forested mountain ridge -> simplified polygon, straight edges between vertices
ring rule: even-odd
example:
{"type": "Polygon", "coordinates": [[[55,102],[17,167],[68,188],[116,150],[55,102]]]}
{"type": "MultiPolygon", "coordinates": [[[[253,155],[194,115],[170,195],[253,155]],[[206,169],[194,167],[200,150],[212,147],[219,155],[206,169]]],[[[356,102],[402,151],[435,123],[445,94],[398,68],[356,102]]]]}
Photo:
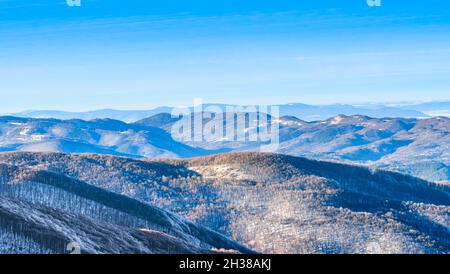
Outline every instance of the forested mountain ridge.
{"type": "MultiPolygon", "coordinates": [[[[279,146],[275,152],[323,160],[333,160],[382,168],[412,175],[429,181],[450,181],[450,118],[436,117],[425,119],[385,118],[373,118],[361,115],[339,115],[326,120],[307,122],[292,116],[269,117],[271,124],[279,128],[279,146]]],[[[172,133],[173,125],[182,119],[166,113],[161,113],[134,123],[129,123],[108,119],[99,119],[90,121],[74,120],[40,119],[9,117],[0,117],[0,151],[25,151],[40,152],[57,151],[67,153],[91,153],[130,157],[171,158],[186,158],[227,152],[252,151],[259,151],[265,143],[260,141],[236,140],[227,136],[218,136],[212,140],[174,140],[172,133]]],[[[204,137],[203,126],[215,121],[215,117],[196,119],[203,113],[196,113],[194,117],[188,116],[182,118],[204,122],[200,126],[196,125],[192,133],[204,137]]],[[[245,119],[238,122],[240,128],[245,128],[245,132],[254,132],[253,124],[245,127],[245,119]]]]}
{"type": "Polygon", "coordinates": [[[207,228],[192,223],[167,211],[109,191],[61,174],[33,167],[21,167],[0,163],[0,240],[0,253],[68,253],[67,246],[73,243],[78,244],[82,253],[203,253],[228,252],[238,252],[251,253],[252,251],[207,228]]]}
{"type": "Polygon", "coordinates": [[[102,155],[69,155],[57,153],[2,153],[0,157],[0,163],[8,164],[62,174],[114,192],[156,205],[224,234],[254,250],[266,253],[448,253],[450,249],[449,231],[450,223],[450,191],[448,186],[435,184],[409,176],[387,171],[369,169],[364,167],[317,161],[277,154],[245,153],[235,153],[181,160],[140,160],[102,155]]]}
{"type": "MultiPolygon", "coordinates": [[[[378,167],[408,174],[432,181],[450,180],[450,118],[444,117],[436,117],[424,119],[390,118],[375,118],[362,115],[338,115],[329,119],[316,121],[305,121],[293,116],[271,117],[271,124],[279,128],[279,145],[276,152],[297,156],[307,157],[322,160],[334,160],[349,163],[363,164],[373,167],[378,167]]],[[[214,141],[189,141],[184,143],[190,146],[211,150],[237,151],[259,151],[263,142],[244,140],[229,140],[220,136],[214,141]]],[[[168,114],[159,114],[137,122],[136,124],[157,127],[170,132],[172,126],[179,121],[168,114]]],[[[211,122],[215,123],[217,118],[202,119],[204,127],[211,122]]],[[[244,118],[239,127],[251,131],[251,125],[244,125],[244,118]]]]}

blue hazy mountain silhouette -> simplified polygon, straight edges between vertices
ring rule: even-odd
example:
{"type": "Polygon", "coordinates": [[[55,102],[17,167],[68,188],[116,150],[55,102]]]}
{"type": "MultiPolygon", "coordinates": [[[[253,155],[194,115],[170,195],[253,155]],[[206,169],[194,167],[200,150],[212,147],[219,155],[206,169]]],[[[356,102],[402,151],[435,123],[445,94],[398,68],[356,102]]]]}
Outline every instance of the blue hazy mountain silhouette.
{"type": "MultiPolygon", "coordinates": [[[[429,103],[393,106],[380,104],[372,105],[359,105],[341,104],[319,105],[312,105],[297,103],[277,105],[280,107],[280,116],[293,116],[306,121],[322,120],[330,118],[340,114],[347,115],[363,115],[378,118],[388,117],[419,118],[434,116],[434,113],[450,115],[450,102],[433,102],[429,103]]],[[[87,120],[108,118],[128,122],[133,122],[161,113],[171,113],[172,107],[164,106],[148,110],[122,110],[106,109],[83,112],[71,112],[51,110],[31,110],[12,114],[10,115],[18,117],[39,118],[72,119],[80,119],[87,120]]],[[[205,104],[204,108],[212,105],[221,107],[225,109],[226,104],[205,104]]],[[[194,108],[190,108],[192,112],[194,108]]]]}

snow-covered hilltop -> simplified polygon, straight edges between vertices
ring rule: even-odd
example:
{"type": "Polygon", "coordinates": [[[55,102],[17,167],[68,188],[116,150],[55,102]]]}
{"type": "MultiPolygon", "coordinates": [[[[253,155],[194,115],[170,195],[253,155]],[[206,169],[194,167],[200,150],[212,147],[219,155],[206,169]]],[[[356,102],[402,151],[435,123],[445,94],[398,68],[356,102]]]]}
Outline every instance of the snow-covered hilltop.
{"type": "MultiPolygon", "coordinates": [[[[360,115],[339,115],[326,120],[309,122],[290,116],[272,117],[271,122],[279,127],[279,144],[277,152],[297,156],[302,156],[322,160],[333,160],[360,164],[397,171],[432,181],[450,181],[450,118],[438,117],[423,119],[389,118],[376,118],[360,115]]],[[[9,117],[0,117],[0,151],[23,151],[40,152],[57,151],[67,153],[92,153],[131,157],[168,158],[186,158],[235,151],[259,151],[264,142],[244,140],[230,140],[218,135],[216,139],[185,140],[175,141],[171,133],[172,126],[180,120],[167,113],[161,113],[134,123],[127,123],[116,120],[104,119],[87,121],[79,120],[38,119],[9,117]]],[[[202,129],[207,123],[212,122],[213,118],[203,119],[198,112],[195,117],[185,116],[184,119],[193,119],[204,123],[195,127],[202,129]]],[[[243,128],[247,131],[256,131],[253,129],[240,124],[238,128],[243,128]]]]}

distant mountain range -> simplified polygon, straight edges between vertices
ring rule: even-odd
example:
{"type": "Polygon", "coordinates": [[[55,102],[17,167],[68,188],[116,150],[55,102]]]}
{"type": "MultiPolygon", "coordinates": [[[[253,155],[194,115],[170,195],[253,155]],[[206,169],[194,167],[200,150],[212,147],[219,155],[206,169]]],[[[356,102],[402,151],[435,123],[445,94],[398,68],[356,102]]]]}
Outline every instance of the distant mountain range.
{"type": "MultiPolygon", "coordinates": [[[[421,119],[391,118],[375,118],[359,115],[348,116],[340,115],[322,121],[308,122],[292,116],[285,116],[271,119],[272,123],[278,124],[280,129],[280,142],[277,152],[297,156],[305,156],[310,158],[362,164],[373,167],[389,169],[416,176],[431,181],[450,181],[450,118],[440,117],[421,119]]],[[[219,137],[217,140],[201,141],[174,141],[170,132],[173,124],[182,118],[175,118],[168,114],[161,113],[134,123],[126,123],[121,121],[108,119],[98,119],[89,121],[77,120],[39,119],[11,117],[0,117],[0,151],[29,151],[36,152],[57,151],[69,153],[92,153],[131,157],[166,158],[184,158],[236,151],[258,151],[263,143],[246,141],[229,141],[219,137]]],[[[204,124],[210,120],[204,119],[204,124]]]]}
{"type": "Polygon", "coordinates": [[[191,157],[213,153],[199,148],[194,148],[173,140],[170,134],[158,128],[125,123],[121,121],[108,119],[98,119],[89,121],[77,120],[39,119],[10,117],[0,117],[0,151],[61,151],[69,153],[95,153],[134,157],[191,157]]]}
{"type": "Polygon", "coordinates": [[[78,242],[86,253],[190,253],[233,252],[252,253],[250,249],[265,253],[448,253],[450,249],[449,219],[450,205],[450,190],[447,186],[430,183],[416,178],[391,172],[370,170],[366,168],[276,154],[246,153],[233,153],[183,160],[142,160],[102,155],[70,155],[58,153],[0,153],[0,236],[1,240],[0,252],[64,252],[67,242],[78,242]]]}
{"type": "MultiPolygon", "coordinates": [[[[272,118],[272,124],[278,124],[280,131],[280,142],[277,152],[297,156],[304,156],[317,159],[342,161],[363,164],[374,167],[385,168],[409,174],[432,181],[450,180],[450,118],[438,117],[423,119],[389,118],[375,118],[359,115],[348,116],[339,115],[332,118],[321,121],[308,122],[292,116],[284,116],[280,118],[272,118]]],[[[243,141],[227,141],[220,137],[215,140],[190,142],[184,142],[190,146],[209,150],[236,151],[258,151],[263,143],[259,142],[243,141]]],[[[169,114],[159,114],[137,122],[138,125],[159,127],[169,132],[174,124],[181,118],[175,119],[169,114]]],[[[204,119],[204,125],[213,119],[204,119]]],[[[188,116],[183,119],[192,118],[188,116]]]]}
{"type": "MultiPolygon", "coordinates": [[[[342,104],[320,105],[310,105],[298,103],[279,105],[280,112],[280,116],[293,116],[306,121],[324,120],[341,114],[346,115],[363,115],[378,118],[392,117],[397,118],[421,118],[437,116],[445,116],[450,117],[450,102],[432,102],[429,103],[401,105],[377,104],[356,105],[342,104]]],[[[119,120],[126,122],[134,122],[161,113],[171,113],[172,107],[160,107],[149,110],[118,110],[108,109],[83,112],[73,112],[40,110],[33,110],[10,114],[11,116],[31,118],[52,118],[65,120],[68,119],[81,119],[85,120],[100,119],[106,119],[104,118],[119,120]]],[[[205,104],[204,108],[212,105],[226,108],[224,104],[205,104]]]]}
{"type": "Polygon", "coordinates": [[[413,105],[404,105],[399,108],[406,109],[410,109],[422,112],[430,116],[443,116],[450,117],[450,102],[444,102],[431,102],[413,105]]]}
{"type": "Polygon", "coordinates": [[[151,110],[135,110],[131,111],[121,110],[106,109],[83,112],[68,112],[64,111],[42,110],[31,110],[18,113],[11,114],[11,116],[27,118],[51,118],[64,120],[75,119],[87,120],[102,119],[111,119],[118,120],[126,122],[132,122],[160,113],[170,113],[172,108],[166,107],[161,107],[151,110]]]}

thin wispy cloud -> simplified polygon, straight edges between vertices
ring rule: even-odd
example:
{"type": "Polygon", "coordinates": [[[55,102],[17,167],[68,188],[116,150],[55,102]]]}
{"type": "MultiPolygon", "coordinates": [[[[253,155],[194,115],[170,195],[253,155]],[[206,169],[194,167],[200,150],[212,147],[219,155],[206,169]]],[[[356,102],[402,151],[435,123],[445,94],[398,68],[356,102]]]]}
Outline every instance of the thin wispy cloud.
{"type": "Polygon", "coordinates": [[[338,8],[326,2],[306,2],[262,3],[233,5],[228,1],[205,1],[203,5],[174,0],[178,5],[170,5],[165,1],[134,1],[132,5],[117,1],[84,1],[81,7],[75,9],[65,6],[63,0],[38,2],[26,1],[0,1],[1,26],[0,31],[0,90],[7,93],[8,107],[17,110],[39,108],[44,104],[50,108],[70,108],[77,111],[77,106],[90,109],[107,107],[126,108],[164,105],[189,104],[193,97],[201,97],[208,101],[236,103],[283,102],[304,101],[319,103],[331,101],[343,102],[360,95],[362,101],[378,101],[395,94],[395,100],[424,98],[444,99],[449,84],[450,42],[448,32],[450,17],[449,10],[430,5],[425,6],[390,4],[378,9],[371,9],[364,3],[340,3],[338,8]],[[32,100],[19,100],[31,96],[38,96],[32,100]],[[419,93],[426,86],[428,93],[419,93]]]}

